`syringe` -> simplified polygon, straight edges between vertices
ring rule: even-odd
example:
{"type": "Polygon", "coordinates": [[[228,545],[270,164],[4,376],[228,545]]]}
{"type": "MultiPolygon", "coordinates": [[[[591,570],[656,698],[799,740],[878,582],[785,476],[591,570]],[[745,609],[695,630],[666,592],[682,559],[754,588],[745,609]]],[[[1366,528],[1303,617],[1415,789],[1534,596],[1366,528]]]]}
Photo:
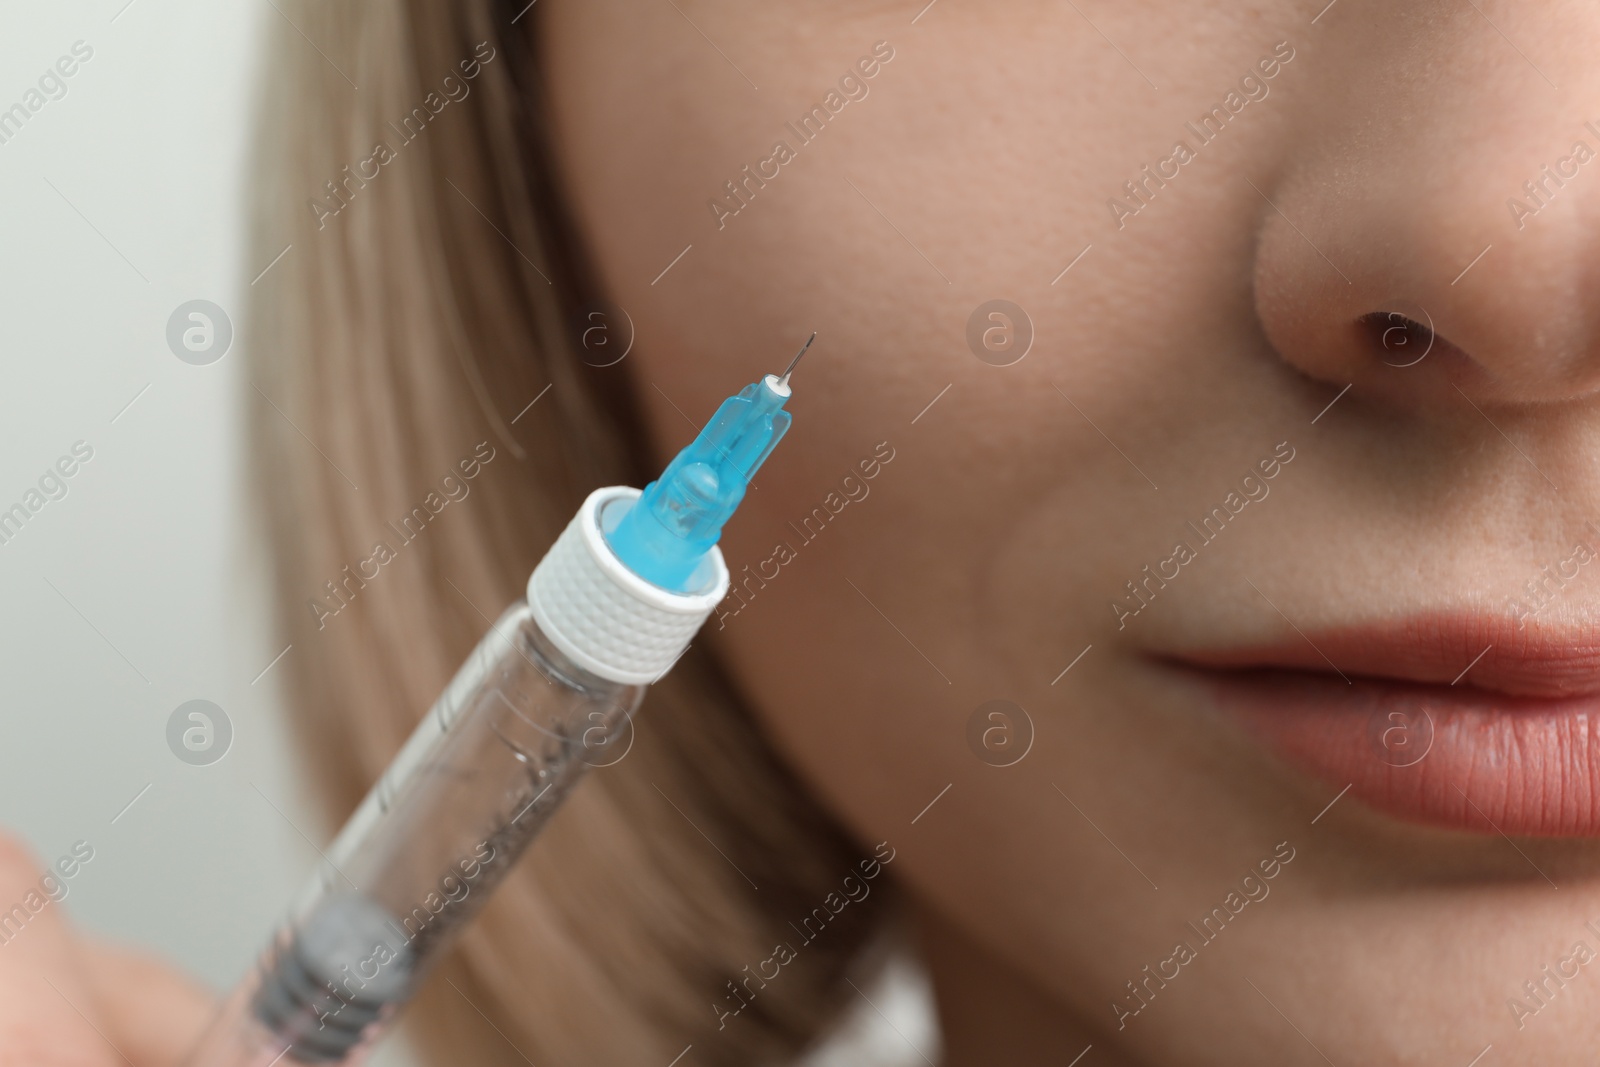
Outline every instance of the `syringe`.
{"type": "Polygon", "coordinates": [[[593,491],[530,577],[526,597],[509,607],[482,640],[323,855],[325,860],[251,972],[232,992],[188,1059],[190,1067],[261,1067],[350,1063],[368,1051],[590,766],[606,764],[649,685],[668,671],[728,589],[729,573],[716,543],[756,472],[791,425],[789,377],[810,339],[782,375],[768,375],[725,400],[698,435],[644,491],[614,486],[593,491]]]}

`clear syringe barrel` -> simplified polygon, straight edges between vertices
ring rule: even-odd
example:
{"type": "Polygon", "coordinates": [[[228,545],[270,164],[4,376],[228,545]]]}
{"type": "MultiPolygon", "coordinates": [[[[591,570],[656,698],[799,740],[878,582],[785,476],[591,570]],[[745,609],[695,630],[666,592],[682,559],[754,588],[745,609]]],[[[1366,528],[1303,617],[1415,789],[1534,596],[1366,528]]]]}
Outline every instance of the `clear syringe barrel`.
{"type": "Polygon", "coordinates": [[[523,600],[508,609],[483,639],[338,835],[301,898],[246,980],[235,989],[189,1059],[190,1067],[261,1067],[358,1062],[371,1047],[446,948],[483,904],[587,769],[619,759],[645,686],[611,682],[576,665],[550,641],[523,600]]]}

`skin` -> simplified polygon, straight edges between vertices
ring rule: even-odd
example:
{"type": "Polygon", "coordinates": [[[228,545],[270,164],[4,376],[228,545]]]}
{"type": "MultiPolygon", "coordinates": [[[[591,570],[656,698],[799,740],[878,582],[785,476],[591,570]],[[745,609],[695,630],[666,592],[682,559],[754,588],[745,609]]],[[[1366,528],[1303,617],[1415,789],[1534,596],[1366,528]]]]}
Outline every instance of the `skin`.
{"type": "MultiPolygon", "coordinates": [[[[629,362],[663,463],[731,387],[779,367],[812,328],[821,335],[795,379],[795,429],[762,473],[722,545],[736,573],[790,542],[798,556],[707,637],[794,768],[863,842],[890,841],[936,987],[949,1067],[994,1063],[1114,1064],[1465,1064],[1492,1042],[1491,1062],[1585,1063],[1600,1033],[1600,983],[1588,967],[1520,1030],[1505,1002],[1600,920],[1593,842],[1523,841],[1409,826],[1345,800],[1277,763],[1165,662],[1189,649],[1246,645],[1389,613],[1506,603],[1544,564],[1565,557],[1595,511],[1595,228],[1600,219],[1600,162],[1586,167],[1519,229],[1505,201],[1571,149],[1599,85],[1600,14],[1592,4],[1344,0],[1318,15],[1321,3],[963,3],[757,5],[720,1],[546,0],[541,5],[557,144],[578,219],[613,295],[638,326],[629,362]],[[1169,555],[1175,533],[1285,440],[1296,450],[1271,492],[1122,629],[1110,605],[1143,567],[1169,555]],[[881,39],[896,52],[853,101],[721,230],[706,202],[777,137],[881,39]],[[1257,99],[1119,229],[1107,202],[1283,41],[1295,51],[1257,99]],[[1269,889],[1120,1030],[1112,1003],[1283,842],[1294,852],[1269,889]],[[1021,362],[998,368],[976,358],[965,337],[972,310],[998,296],[1024,307],[1037,339],[1021,362]],[[966,740],[975,708],[997,698],[1028,709],[1033,745],[1012,767],[986,765],[966,740]],[[1398,370],[1357,318],[1421,306],[1442,339],[1424,362],[1398,370]],[[790,529],[883,442],[894,456],[812,544],[790,529]]],[[[83,943],[48,908],[0,958],[0,1048],[25,1062],[120,1063],[170,1063],[204,1020],[206,997],[160,969],[83,943]]],[[[37,877],[31,857],[0,846],[0,898],[17,899],[37,877]]],[[[1597,589],[1586,573],[1545,614],[1578,619],[1597,589]]]]}
{"type": "MultiPolygon", "coordinates": [[[[176,1065],[206,1023],[214,1003],[211,995],[155,960],[83,937],[68,925],[59,906],[50,903],[31,917],[26,927],[0,950],[0,1063],[98,1067],[116,1064],[176,1065]]],[[[37,858],[7,835],[0,835],[0,899],[19,901],[38,889],[41,867],[37,858]]]]}
{"type": "MultiPolygon", "coordinates": [[[[1165,661],[1186,651],[1278,641],[1289,629],[1357,624],[1393,613],[1505,604],[1542,565],[1568,555],[1593,511],[1596,357],[1594,225],[1600,220],[1600,169],[1585,168],[1519,230],[1505,202],[1588,132],[1600,19],[1593,5],[1342,1],[1311,24],[1319,3],[962,3],[882,3],[787,5],[552,0],[541,6],[558,146],[584,233],[639,338],[629,361],[663,463],[732,387],[780,367],[812,328],[821,334],[795,378],[794,425],[722,542],[736,578],[787,541],[798,553],[710,637],[784,754],[862,842],[891,841],[937,987],[950,1064],[1067,1062],[1092,1042],[1095,1064],[1466,1063],[1491,1042],[1503,1062],[1582,1063],[1600,1032],[1600,980],[1577,978],[1520,1030],[1506,1003],[1600,919],[1591,841],[1520,841],[1402,824],[1349,800],[1314,819],[1337,792],[1278,764],[1165,661]],[[1270,494],[1121,630],[1110,602],[1281,441],[1295,449],[1270,494]],[[720,228],[707,200],[774,141],[880,39],[896,51],[856,100],[720,228]],[[1108,201],[1284,40],[1294,52],[1256,99],[1119,230],[1108,201]],[[1121,1030],[1111,1004],[1283,842],[1293,855],[1256,902],[1121,1030]],[[980,703],[999,697],[1028,709],[1034,745],[1014,767],[986,766],[967,745],[967,723],[980,703]],[[1026,308],[1037,340],[1018,364],[988,366],[966,344],[968,315],[995,296],[1026,308]],[[1402,370],[1358,318],[1391,310],[1431,319],[1439,338],[1428,359],[1402,370]],[[884,440],[896,455],[812,544],[791,529],[884,440]]],[[[1545,615],[1576,619],[1596,590],[1584,574],[1545,615]]]]}

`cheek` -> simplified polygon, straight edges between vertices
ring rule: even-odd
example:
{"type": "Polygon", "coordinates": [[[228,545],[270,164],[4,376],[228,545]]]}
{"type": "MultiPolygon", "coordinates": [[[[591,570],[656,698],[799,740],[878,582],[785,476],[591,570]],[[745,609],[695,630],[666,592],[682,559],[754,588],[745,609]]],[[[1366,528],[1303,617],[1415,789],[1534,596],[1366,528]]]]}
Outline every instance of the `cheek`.
{"type": "Polygon", "coordinates": [[[1037,4],[1007,20],[963,15],[928,42],[907,37],[902,20],[866,15],[834,19],[800,51],[761,16],[729,8],[719,16],[745,47],[732,59],[747,72],[761,71],[757,94],[724,62],[698,62],[703,41],[662,49],[682,29],[672,11],[628,34],[602,34],[622,9],[603,3],[553,9],[551,38],[573,41],[549,53],[560,150],[586,239],[594,246],[607,287],[638,324],[639,342],[628,364],[653,412],[663,456],[707,406],[784,358],[812,327],[823,334],[803,379],[812,412],[824,401],[856,424],[908,422],[966,364],[968,319],[980,304],[999,295],[1020,303],[1056,351],[1036,350],[1033,357],[1060,360],[1062,339],[1082,320],[1050,283],[1104,220],[1103,199],[1122,179],[1124,122],[1082,73],[1103,64],[1104,42],[1074,16],[1038,18],[1037,4]],[[896,42],[896,58],[880,67],[867,98],[847,104],[810,144],[797,137],[795,124],[879,38],[896,42]],[[747,163],[755,174],[781,138],[796,155],[761,186],[741,175],[747,163]],[[721,227],[708,202],[739,206],[726,190],[736,180],[747,203],[721,227]],[[976,54],[957,40],[981,25],[1000,36],[976,54]],[[874,353],[872,360],[841,358],[851,351],[874,353]]]}

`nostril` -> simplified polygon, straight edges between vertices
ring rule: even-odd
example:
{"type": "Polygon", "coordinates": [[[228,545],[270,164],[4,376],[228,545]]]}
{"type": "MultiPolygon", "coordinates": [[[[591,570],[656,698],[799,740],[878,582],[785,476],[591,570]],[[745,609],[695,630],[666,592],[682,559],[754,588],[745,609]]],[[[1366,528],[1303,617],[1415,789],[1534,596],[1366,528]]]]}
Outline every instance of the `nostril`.
{"type": "Polygon", "coordinates": [[[1356,323],[1368,340],[1369,347],[1378,354],[1385,364],[1395,367],[1410,367],[1422,361],[1434,347],[1437,337],[1431,327],[1397,311],[1380,311],[1364,314],[1356,323]]]}

